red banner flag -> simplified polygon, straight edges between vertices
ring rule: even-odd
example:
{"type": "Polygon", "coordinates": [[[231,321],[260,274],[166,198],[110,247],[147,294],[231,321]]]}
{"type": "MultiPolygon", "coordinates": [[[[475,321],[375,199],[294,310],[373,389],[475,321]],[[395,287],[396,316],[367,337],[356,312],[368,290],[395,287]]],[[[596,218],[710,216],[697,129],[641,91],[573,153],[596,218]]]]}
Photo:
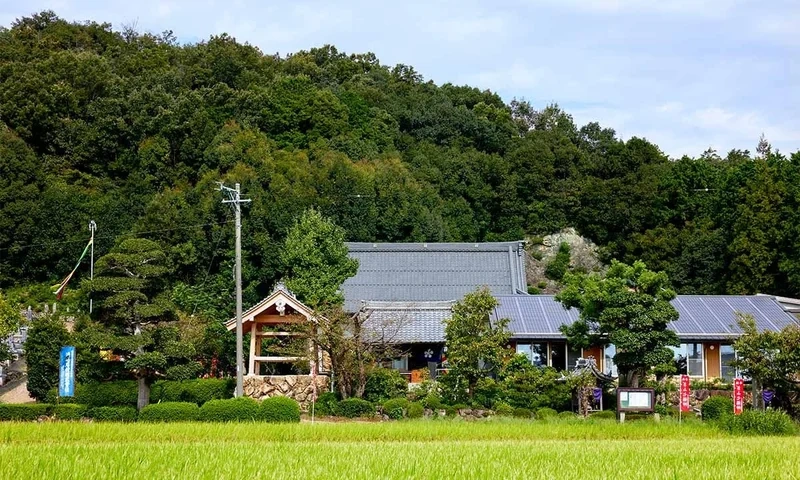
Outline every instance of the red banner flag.
{"type": "Polygon", "coordinates": [[[744,384],[742,378],[735,378],[734,381],[733,399],[734,407],[734,415],[739,415],[743,412],[744,398],[744,384]]]}
{"type": "Polygon", "coordinates": [[[690,377],[687,375],[681,375],[680,380],[680,408],[681,412],[691,412],[690,399],[690,377]]]}

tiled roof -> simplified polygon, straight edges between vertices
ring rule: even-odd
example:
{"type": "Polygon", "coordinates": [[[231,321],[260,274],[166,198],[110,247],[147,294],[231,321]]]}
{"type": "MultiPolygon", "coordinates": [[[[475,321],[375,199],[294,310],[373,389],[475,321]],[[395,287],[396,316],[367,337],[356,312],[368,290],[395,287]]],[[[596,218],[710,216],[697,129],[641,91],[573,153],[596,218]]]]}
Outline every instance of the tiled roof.
{"type": "Polygon", "coordinates": [[[525,290],[524,257],[521,253],[522,242],[498,242],[494,243],[348,243],[350,256],[359,260],[359,269],[355,276],[345,281],[342,287],[345,297],[345,308],[349,311],[357,311],[362,301],[393,301],[410,302],[459,300],[467,293],[485,285],[496,295],[511,294],[525,290]]]}
{"type": "Polygon", "coordinates": [[[364,325],[365,330],[371,331],[368,338],[373,341],[380,341],[388,343],[439,343],[444,342],[444,321],[450,317],[452,302],[365,302],[363,311],[369,316],[364,325]]]}
{"type": "MultiPolygon", "coordinates": [[[[761,295],[741,296],[728,295],[724,296],[680,295],[670,303],[679,311],[679,319],[668,326],[683,339],[703,339],[718,340],[737,336],[742,333],[736,324],[735,312],[753,315],[759,330],[780,330],[791,324],[797,324],[797,320],[783,309],[774,297],[761,295]]],[[[550,295],[501,295],[497,297],[500,304],[495,310],[492,319],[505,318],[511,319],[508,327],[514,338],[563,338],[559,328],[563,324],[570,324],[578,318],[578,311],[574,309],[567,310],[550,295]]]]}

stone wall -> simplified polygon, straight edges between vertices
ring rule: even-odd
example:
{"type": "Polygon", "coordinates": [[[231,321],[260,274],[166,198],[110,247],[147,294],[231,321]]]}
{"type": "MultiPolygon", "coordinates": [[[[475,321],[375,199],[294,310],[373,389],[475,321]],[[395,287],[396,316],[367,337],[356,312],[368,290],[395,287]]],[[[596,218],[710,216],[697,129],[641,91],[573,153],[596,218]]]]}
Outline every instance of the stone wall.
{"type": "MultiPolygon", "coordinates": [[[[310,406],[313,395],[312,377],[308,375],[262,376],[249,375],[244,378],[244,394],[258,400],[276,396],[285,396],[296,400],[300,405],[301,410],[306,411],[310,406]]],[[[317,389],[317,396],[328,391],[329,379],[326,375],[318,375],[316,379],[317,389]]]]}

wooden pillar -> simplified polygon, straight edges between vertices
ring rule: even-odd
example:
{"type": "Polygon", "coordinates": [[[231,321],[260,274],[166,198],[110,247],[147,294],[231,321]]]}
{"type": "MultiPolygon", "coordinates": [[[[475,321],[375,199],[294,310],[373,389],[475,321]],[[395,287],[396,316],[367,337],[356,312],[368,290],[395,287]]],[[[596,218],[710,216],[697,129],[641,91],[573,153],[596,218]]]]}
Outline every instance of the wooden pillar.
{"type": "Polygon", "coordinates": [[[251,328],[250,350],[249,355],[249,365],[248,374],[253,375],[257,374],[255,370],[256,343],[257,323],[254,321],[251,328]]]}

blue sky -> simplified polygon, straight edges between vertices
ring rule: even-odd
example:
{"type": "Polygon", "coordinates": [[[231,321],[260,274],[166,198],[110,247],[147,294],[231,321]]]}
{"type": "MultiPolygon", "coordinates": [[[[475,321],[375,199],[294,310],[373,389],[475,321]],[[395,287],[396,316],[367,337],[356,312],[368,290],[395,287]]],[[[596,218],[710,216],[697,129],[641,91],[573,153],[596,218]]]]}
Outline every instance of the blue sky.
{"type": "Polygon", "coordinates": [[[437,83],[467,84],[496,91],[505,99],[524,98],[539,108],[556,101],[581,124],[594,121],[615,129],[625,139],[638,135],[657,143],[669,156],[698,155],[711,146],[723,154],[733,147],[754,150],[762,131],[773,146],[788,154],[800,148],[800,0],[587,0],[407,1],[399,2],[364,1],[148,0],[129,1],[107,0],[0,0],[0,24],[7,26],[16,18],[47,8],[68,19],[106,21],[116,26],[135,24],[139,30],[155,32],[171,29],[182,42],[194,42],[225,32],[268,53],[287,53],[331,43],[347,53],[374,52],[384,65],[407,64],[437,83]]]}

